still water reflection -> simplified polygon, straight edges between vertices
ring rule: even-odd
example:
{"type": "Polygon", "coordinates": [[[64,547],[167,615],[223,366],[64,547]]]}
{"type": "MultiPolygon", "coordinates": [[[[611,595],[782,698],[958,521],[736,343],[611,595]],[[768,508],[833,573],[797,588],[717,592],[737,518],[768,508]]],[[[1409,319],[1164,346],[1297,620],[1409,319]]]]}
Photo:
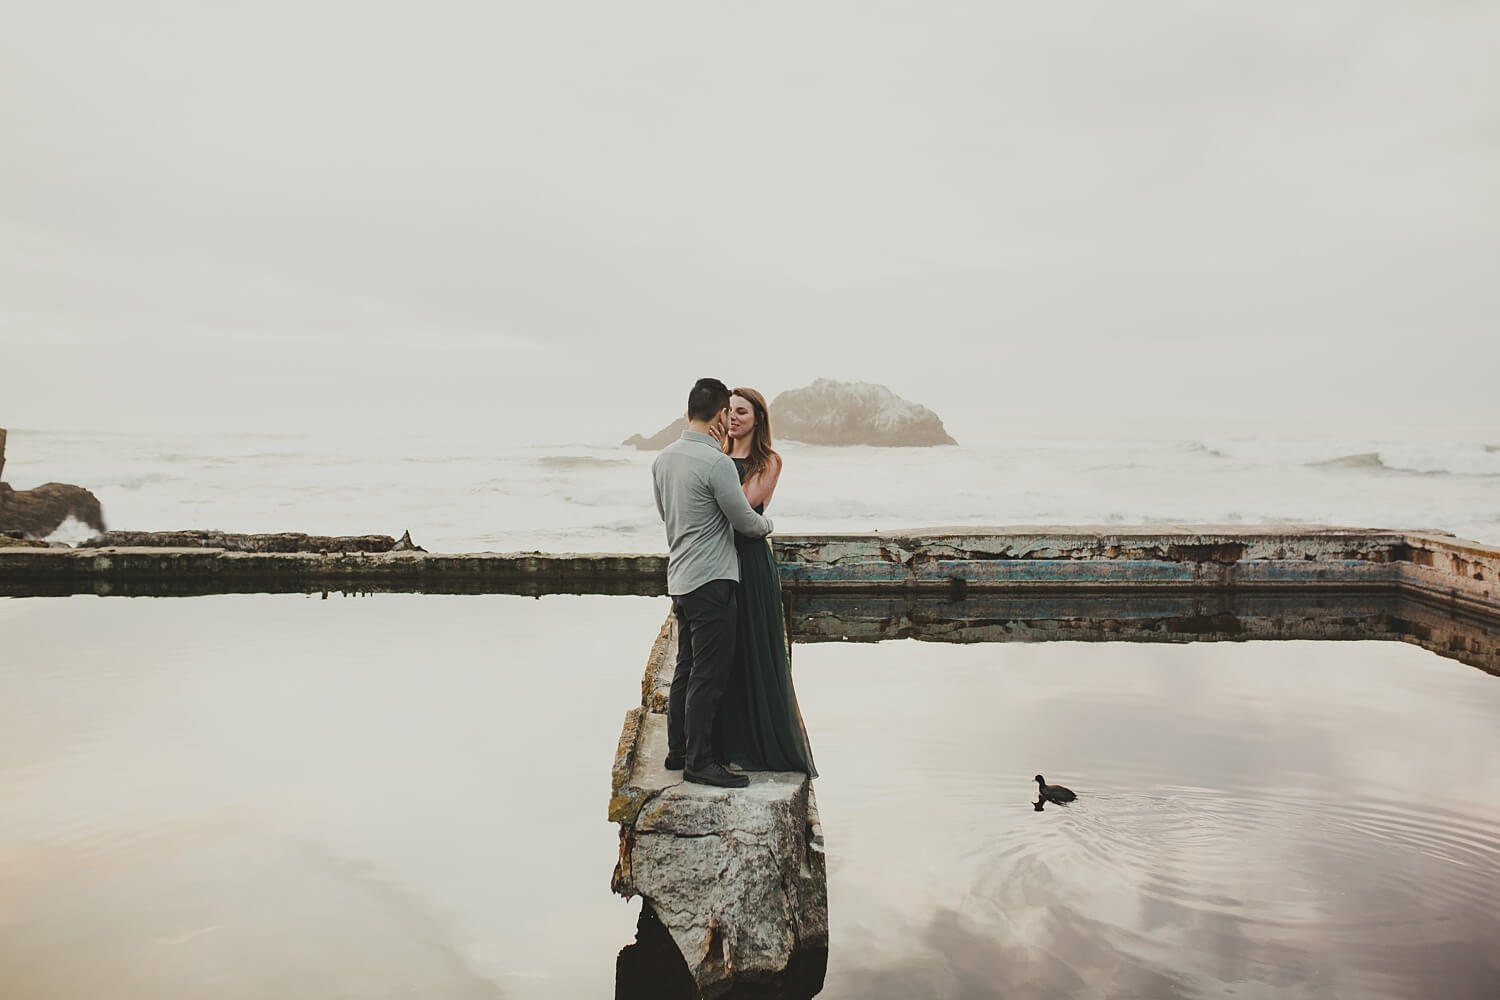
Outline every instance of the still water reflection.
{"type": "Polygon", "coordinates": [[[1500,990],[1500,764],[1500,680],[1410,646],[1375,642],[1152,645],[1067,643],[951,646],[897,642],[797,648],[798,689],[827,770],[817,786],[829,857],[831,947],[825,997],[1332,996],[1495,997],[1500,990]],[[1037,772],[1079,793],[1073,804],[1035,807],[1037,772]]]}
{"type": "MultiPolygon", "coordinates": [[[[637,907],[608,893],[617,831],[603,819],[610,761],[625,708],[638,701],[641,666],[667,608],[664,598],[378,595],[371,598],[249,596],[156,600],[79,598],[0,601],[0,983],[5,997],[603,997],[613,992],[616,952],[635,935],[637,907]]],[[[831,939],[824,998],[1039,996],[1500,996],[1500,751],[1500,679],[1396,642],[924,644],[799,645],[796,684],[823,774],[816,784],[828,851],[831,939]],[[1078,802],[1035,810],[1037,772],[1078,792],[1078,802]]]]}
{"type": "Polygon", "coordinates": [[[609,994],[616,950],[635,931],[635,910],[607,890],[618,835],[602,814],[623,708],[639,698],[640,664],[666,610],[660,598],[377,595],[372,598],[251,597],[0,600],[0,997],[27,998],[597,997],[609,994]]]}

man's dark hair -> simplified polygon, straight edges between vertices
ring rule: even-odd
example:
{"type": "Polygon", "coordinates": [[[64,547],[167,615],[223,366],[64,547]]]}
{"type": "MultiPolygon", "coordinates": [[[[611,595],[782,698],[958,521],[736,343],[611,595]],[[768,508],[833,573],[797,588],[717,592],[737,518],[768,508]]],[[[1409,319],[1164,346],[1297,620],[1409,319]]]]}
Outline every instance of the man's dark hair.
{"type": "Polygon", "coordinates": [[[713,378],[703,378],[696,382],[688,397],[687,415],[690,420],[703,421],[710,420],[729,404],[731,392],[721,380],[713,378]]]}

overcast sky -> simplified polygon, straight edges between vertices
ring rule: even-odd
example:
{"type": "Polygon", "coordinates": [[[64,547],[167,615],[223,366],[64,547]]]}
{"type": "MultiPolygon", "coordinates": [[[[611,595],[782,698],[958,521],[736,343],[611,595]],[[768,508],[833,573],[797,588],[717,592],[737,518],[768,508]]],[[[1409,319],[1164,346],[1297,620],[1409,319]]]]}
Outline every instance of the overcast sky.
{"type": "Polygon", "coordinates": [[[606,439],[654,429],[681,410],[687,386],[702,373],[776,392],[822,376],[880,382],[939,411],[959,439],[1063,431],[1248,429],[1269,413],[1276,428],[1500,434],[1500,4],[1477,2],[1190,2],[778,3],[214,2],[3,0],[0,20],[0,427],[279,430],[301,426],[587,430],[606,439]]]}

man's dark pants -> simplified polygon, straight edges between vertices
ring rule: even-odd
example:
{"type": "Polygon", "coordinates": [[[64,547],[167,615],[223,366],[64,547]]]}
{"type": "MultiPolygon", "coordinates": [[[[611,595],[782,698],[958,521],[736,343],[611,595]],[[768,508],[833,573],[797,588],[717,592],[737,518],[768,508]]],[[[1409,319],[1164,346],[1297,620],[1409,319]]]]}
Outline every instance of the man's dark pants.
{"type": "Polygon", "coordinates": [[[714,580],[686,594],[673,597],[674,610],[679,624],[678,654],[668,702],[668,753],[674,756],[684,756],[687,770],[700,771],[714,764],[712,737],[715,722],[732,664],[736,637],[737,583],[730,580],[714,580]]]}

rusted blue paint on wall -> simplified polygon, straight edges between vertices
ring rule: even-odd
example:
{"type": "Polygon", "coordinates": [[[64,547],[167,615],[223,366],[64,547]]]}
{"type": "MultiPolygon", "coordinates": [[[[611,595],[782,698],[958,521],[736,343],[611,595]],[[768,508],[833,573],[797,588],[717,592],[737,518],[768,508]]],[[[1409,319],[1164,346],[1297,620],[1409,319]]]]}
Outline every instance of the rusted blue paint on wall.
{"type": "MultiPolygon", "coordinates": [[[[1425,547],[1458,548],[1445,539],[1397,532],[1357,529],[1288,530],[1280,527],[1246,532],[1174,527],[1159,532],[1126,530],[1115,532],[1064,529],[1033,531],[933,530],[899,534],[794,536],[775,540],[783,581],[788,587],[835,588],[1009,588],[1120,586],[1168,586],[1215,589],[1243,586],[1398,586],[1414,568],[1411,553],[1416,552],[1419,566],[1442,566],[1443,559],[1427,557],[1425,547]]],[[[1456,566],[1483,575],[1484,547],[1467,549],[1456,566]]]]}
{"type": "Polygon", "coordinates": [[[1230,568],[1235,583],[1290,583],[1321,584],[1347,582],[1352,583],[1398,583],[1400,578],[1400,565],[1396,563],[1380,563],[1363,560],[1344,560],[1331,559],[1318,561],[1302,560],[1274,560],[1244,561],[1230,568]]]}
{"type": "Polygon", "coordinates": [[[909,577],[906,569],[901,563],[869,562],[842,562],[835,564],[791,562],[783,561],[778,564],[783,584],[804,583],[836,583],[882,585],[905,583],[909,577]]]}
{"type": "Polygon", "coordinates": [[[925,564],[913,572],[910,578],[919,583],[944,583],[956,579],[975,584],[1002,583],[1054,583],[1076,584],[1094,582],[1119,582],[1134,581],[1144,583],[1177,582],[1193,582],[1197,577],[1194,564],[1131,560],[1087,561],[1081,560],[1027,559],[1023,560],[941,560],[925,564]]]}
{"type": "MultiPolygon", "coordinates": [[[[1500,548],[1433,533],[1281,525],[1246,529],[1203,526],[1152,528],[950,528],[875,535],[799,535],[774,538],[783,582],[789,589],[899,591],[1072,588],[1219,590],[1262,587],[1395,587],[1484,614],[1500,611],[1500,548]]],[[[0,594],[21,596],[58,593],[178,594],[309,591],[339,589],[473,593],[530,592],[664,593],[666,559],[660,554],[583,553],[263,552],[158,548],[47,549],[6,547],[0,540],[0,594]]]]}
{"type": "Polygon", "coordinates": [[[1018,585],[1157,584],[1200,584],[1206,586],[1259,583],[1306,584],[1398,582],[1399,566],[1356,560],[1314,562],[1303,560],[1249,561],[1223,567],[1217,564],[1134,560],[1086,560],[1030,559],[1022,560],[935,560],[910,569],[895,563],[842,561],[836,565],[783,562],[780,569],[784,586],[831,584],[847,586],[952,586],[954,581],[976,586],[1018,585]]]}

